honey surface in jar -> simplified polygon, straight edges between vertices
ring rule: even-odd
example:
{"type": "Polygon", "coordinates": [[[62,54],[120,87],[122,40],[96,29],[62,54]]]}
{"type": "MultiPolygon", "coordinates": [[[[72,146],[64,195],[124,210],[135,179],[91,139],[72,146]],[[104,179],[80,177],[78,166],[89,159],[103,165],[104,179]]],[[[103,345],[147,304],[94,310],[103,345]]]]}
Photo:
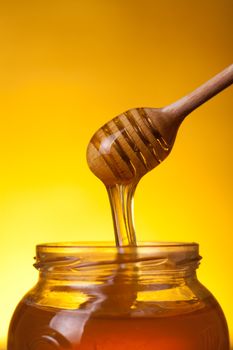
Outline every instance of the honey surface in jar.
{"type": "Polygon", "coordinates": [[[19,307],[12,322],[13,330],[9,339],[9,348],[16,350],[63,350],[67,349],[78,350],[143,350],[147,349],[176,350],[228,350],[229,346],[227,330],[224,317],[221,310],[214,301],[210,302],[196,310],[192,311],[192,305],[190,305],[190,310],[179,314],[179,311],[173,310],[171,314],[149,317],[143,314],[136,317],[118,317],[101,315],[97,317],[91,316],[82,311],[49,309],[30,306],[22,302],[19,307]]]}

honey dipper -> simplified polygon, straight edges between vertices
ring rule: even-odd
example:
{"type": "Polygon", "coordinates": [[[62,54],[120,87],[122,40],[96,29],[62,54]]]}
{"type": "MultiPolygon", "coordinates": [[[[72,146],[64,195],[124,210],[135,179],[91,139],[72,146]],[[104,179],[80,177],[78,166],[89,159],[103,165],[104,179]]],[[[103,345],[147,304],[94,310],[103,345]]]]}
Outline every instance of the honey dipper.
{"type": "Polygon", "coordinates": [[[233,83],[233,64],[232,64],[192,92],[174,103],[162,108],[139,108],[131,109],[114,118],[103,126],[95,133],[90,142],[87,149],[87,159],[89,167],[96,176],[103,181],[107,188],[117,184],[122,185],[126,185],[132,183],[136,184],[141,177],[158,165],[167,157],[171,150],[179,127],[185,117],[198,107],[227,87],[233,83]]]}

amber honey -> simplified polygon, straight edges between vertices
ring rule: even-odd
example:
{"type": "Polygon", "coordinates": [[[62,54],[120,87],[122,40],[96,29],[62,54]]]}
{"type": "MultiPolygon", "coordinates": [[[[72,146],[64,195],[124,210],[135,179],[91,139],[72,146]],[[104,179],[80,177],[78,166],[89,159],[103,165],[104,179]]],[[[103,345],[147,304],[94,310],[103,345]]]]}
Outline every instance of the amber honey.
{"type": "Polygon", "coordinates": [[[9,350],[49,350],[56,349],[63,350],[67,349],[78,350],[148,350],[152,349],[165,350],[229,350],[228,335],[224,317],[221,310],[218,305],[212,302],[212,304],[193,311],[177,314],[173,311],[173,315],[164,316],[154,315],[154,317],[149,317],[141,315],[134,317],[121,317],[101,316],[95,317],[78,311],[56,310],[34,307],[21,303],[19,308],[12,321],[12,332],[9,338],[9,350]]]}
{"type": "Polygon", "coordinates": [[[47,244],[38,246],[35,266],[40,272],[39,282],[26,295],[16,309],[11,322],[8,339],[8,350],[123,350],[229,350],[229,338],[227,325],[221,308],[212,295],[197,279],[196,272],[200,259],[197,244],[180,243],[160,244],[119,248],[103,244],[99,246],[67,244],[47,244]]]}

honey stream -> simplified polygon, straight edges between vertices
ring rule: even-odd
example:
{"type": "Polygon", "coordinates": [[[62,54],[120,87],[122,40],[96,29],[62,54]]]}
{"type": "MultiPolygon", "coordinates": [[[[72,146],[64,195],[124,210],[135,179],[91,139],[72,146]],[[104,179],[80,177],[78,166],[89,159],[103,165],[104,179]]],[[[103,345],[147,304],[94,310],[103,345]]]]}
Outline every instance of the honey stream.
{"type": "Polygon", "coordinates": [[[134,224],[134,214],[133,208],[134,194],[137,184],[133,184],[127,185],[116,184],[115,186],[106,187],[108,194],[111,208],[112,212],[113,224],[114,228],[116,245],[120,247],[121,246],[136,246],[137,244],[135,231],[134,224]]]}

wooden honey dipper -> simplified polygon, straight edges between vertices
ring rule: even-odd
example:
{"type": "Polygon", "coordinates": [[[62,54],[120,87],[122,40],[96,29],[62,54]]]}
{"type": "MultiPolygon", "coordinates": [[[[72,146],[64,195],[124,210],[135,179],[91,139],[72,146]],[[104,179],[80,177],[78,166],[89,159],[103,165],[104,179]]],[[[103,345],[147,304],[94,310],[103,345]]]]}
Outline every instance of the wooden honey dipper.
{"type": "Polygon", "coordinates": [[[141,177],[158,165],[166,158],[172,149],[179,126],[187,115],[214,96],[233,83],[233,64],[232,64],[208,81],[189,94],[174,103],[162,108],[137,108],[129,110],[114,118],[99,129],[91,139],[87,149],[87,161],[89,166],[92,171],[106,186],[110,197],[114,220],[115,232],[125,229],[119,227],[119,223],[124,223],[120,226],[128,226],[128,232],[123,235],[125,238],[118,239],[117,245],[134,244],[136,240],[132,223],[131,202],[135,188],[141,177]],[[122,219],[116,216],[117,209],[119,215],[119,207],[120,207],[122,219]],[[116,196],[116,191],[120,195],[114,201],[112,197],[116,196]],[[127,200],[119,200],[125,196],[125,192],[127,192],[127,200]],[[125,219],[128,215],[129,219],[125,219]]]}

